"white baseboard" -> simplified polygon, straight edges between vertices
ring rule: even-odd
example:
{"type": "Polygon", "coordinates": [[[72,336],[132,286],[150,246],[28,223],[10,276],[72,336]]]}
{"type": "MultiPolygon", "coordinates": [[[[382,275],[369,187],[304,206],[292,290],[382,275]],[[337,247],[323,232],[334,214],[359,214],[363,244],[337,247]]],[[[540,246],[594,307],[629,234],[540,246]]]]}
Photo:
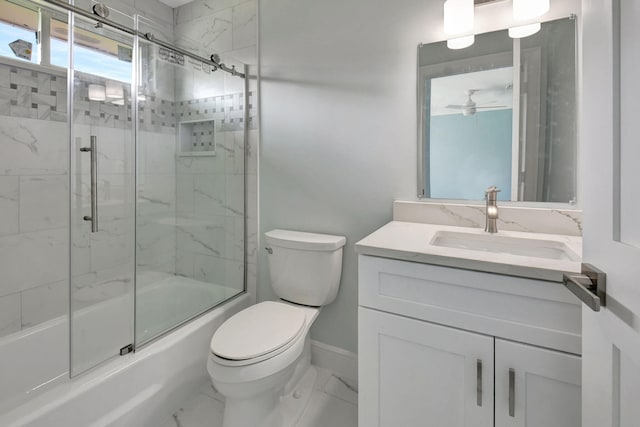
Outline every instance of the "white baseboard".
{"type": "Polygon", "coordinates": [[[358,372],[358,358],[356,354],[346,350],[317,341],[311,339],[311,360],[312,364],[321,368],[328,369],[337,375],[357,388],[358,372]]]}

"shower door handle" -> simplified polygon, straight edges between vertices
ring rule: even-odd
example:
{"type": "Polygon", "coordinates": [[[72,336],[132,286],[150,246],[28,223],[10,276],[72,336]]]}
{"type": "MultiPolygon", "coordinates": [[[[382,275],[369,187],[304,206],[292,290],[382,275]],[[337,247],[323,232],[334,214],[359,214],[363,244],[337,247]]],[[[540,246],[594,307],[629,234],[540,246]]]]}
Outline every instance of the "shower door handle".
{"type": "Polygon", "coordinates": [[[89,152],[90,154],[91,193],[91,216],[84,216],[83,219],[91,222],[91,232],[98,232],[98,209],[97,202],[98,204],[97,185],[97,136],[90,136],[90,147],[84,147],[80,148],[80,152],[89,152]]]}

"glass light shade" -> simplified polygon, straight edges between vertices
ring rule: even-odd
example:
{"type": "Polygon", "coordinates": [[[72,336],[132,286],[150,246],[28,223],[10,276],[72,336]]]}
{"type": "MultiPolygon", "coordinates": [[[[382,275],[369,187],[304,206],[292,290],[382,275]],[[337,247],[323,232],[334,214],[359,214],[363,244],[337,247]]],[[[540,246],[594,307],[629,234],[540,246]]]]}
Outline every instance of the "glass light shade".
{"type": "Polygon", "coordinates": [[[520,38],[527,37],[536,33],[541,29],[541,23],[535,23],[533,24],[526,25],[515,27],[509,28],[508,31],[509,37],[514,38],[520,38]]]}
{"type": "Polygon", "coordinates": [[[549,11],[550,5],[550,0],[513,0],[513,18],[518,21],[534,19],[543,15],[549,11]]]}
{"type": "Polygon", "coordinates": [[[105,87],[101,85],[94,84],[90,84],[88,88],[88,96],[90,100],[95,101],[104,101],[106,100],[106,96],[105,87]]]}
{"type": "Polygon", "coordinates": [[[124,99],[124,90],[122,84],[117,82],[111,81],[106,81],[106,97],[110,99],[124,99]]]}
{"type": "Polygon", "coordinates": [[[473,31],[474,23],[474,0],[447,0],[444,5],[444,32],[449,35],[454,35],[466,33],[473,31]]]}
{"type": "Polygon", "coordinates": [[[469,36],[465,36],[457,38],[447,40],[447,47],[450,49],[462,49],[470,46],[474,44],[475,38],[474,34],[469,36]]]}

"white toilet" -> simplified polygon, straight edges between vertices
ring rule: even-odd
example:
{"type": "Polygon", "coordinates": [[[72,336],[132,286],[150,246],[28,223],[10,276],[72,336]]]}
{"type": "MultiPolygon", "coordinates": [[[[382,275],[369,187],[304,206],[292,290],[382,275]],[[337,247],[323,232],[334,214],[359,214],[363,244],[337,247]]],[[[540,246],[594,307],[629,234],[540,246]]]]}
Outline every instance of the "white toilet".
{"type": "Polygon", "coordinates": [[[224,427],[282,427],[283,423],[280,399],[285,390],[290,391],[305,373],[310,365],[310,347],[308,333],[322,306],[329,304],[335,299],[339,287],[342,264],[342,249],[346,241],[345,237],[284,230],[273,230],[265,233],[272,287],[282,301],[278,302],[268,301],[254,305],[236,314],[221,325],[212,337],[207,367],[215,387],[225,398],[224,427]]]}

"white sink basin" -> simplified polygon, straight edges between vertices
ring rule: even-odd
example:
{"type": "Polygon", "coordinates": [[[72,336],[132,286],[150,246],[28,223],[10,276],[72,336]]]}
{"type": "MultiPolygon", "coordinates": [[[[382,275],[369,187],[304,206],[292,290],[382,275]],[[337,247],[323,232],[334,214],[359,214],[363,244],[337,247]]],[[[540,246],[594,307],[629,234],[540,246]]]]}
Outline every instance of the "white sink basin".
{"type": "Polygon", "coordinates": [[[510,254],[516,256],[531,257],[555,260],[579,261],[580,257],[563,242],[543,239],[513,237],[490,234],[483,234],[447,231],[437,231],[430,243],[434,246],[462,249],[485,252],[510,254]]]}

